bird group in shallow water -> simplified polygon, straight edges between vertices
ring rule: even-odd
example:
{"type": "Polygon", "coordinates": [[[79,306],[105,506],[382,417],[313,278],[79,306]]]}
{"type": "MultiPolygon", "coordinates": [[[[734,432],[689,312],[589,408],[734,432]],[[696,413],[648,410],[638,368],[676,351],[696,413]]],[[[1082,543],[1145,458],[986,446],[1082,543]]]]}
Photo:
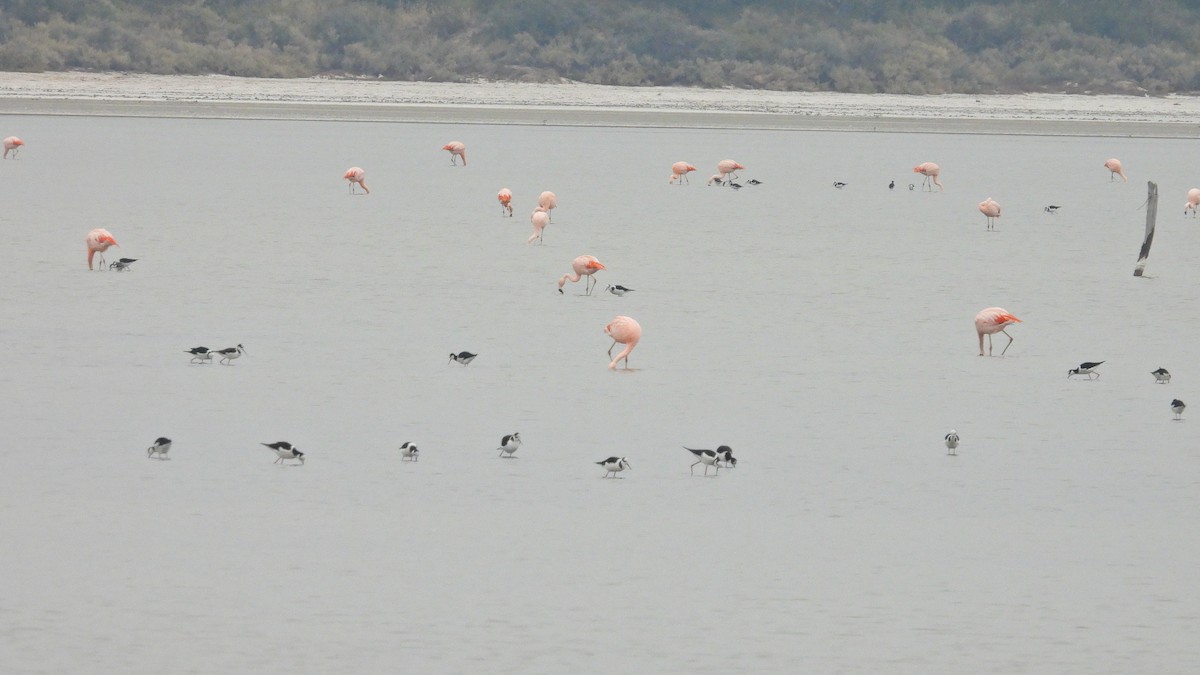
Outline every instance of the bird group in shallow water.
{"type": "Polygon", "coordinates": [[[244,346],[240,343],[236,346],[218,350],[210,350],[206,347],[202,346],[194,347],[184,352],[193,355],[189,362],[199,364],[210,363],[215,356],[222,365],[232,365],[232,361],[240,357],[245,353],[244,346]]]}

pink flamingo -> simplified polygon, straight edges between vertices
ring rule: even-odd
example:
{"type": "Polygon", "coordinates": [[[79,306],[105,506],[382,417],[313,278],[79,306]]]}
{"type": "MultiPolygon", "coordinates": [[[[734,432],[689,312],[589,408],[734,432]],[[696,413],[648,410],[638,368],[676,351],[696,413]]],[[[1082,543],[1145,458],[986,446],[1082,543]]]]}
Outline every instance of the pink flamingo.
{"type": "Polygon", "coordinates": [[[355,193],[354,185],[356,184],[362,187],[365,193],[369,194],[370,190],[365,183],[365,171],[359,167],[352,167],[345,172],[344,177],[347,181],[351,194],[355,193]]]}
{"type": "MultiPolygon", "coordinates": [[[[542,232],[549,222],[549,215],[542,207],[538,207],[531,213],[531,222],[533,226],[533,232],[527,240],[527,244],[532,244],[535,240],[542,241],[542,232]]],[[[560,293],[562,284],[560,281],[560,293]]]]}
{"type": "Polygon", "coordinates": [[[502,217],[507,211],[507,216],[511,217],[513,214],[513,209],[511,204],[512,196],[512,192],[507,188],[502,188],[497,194],[497,198],[502,208],[502,217]]]}
{"type": "Polygon", "coordinates": [[[1129,180],[1124,173],[1121,160],[1114,158],[1110,158],[1104,162],[1104,167],[1110,170],[1110,182],[1115,181],[1115,176],[1120,175],[1125,183],[1129,180]]]}
{"type": "Polygon", "coordinates": [[[929,184],[929,190],[932,191],[932,184],[937,184],[940,192],[943,188],[939,180],[940,172],[940,167],[936,163],[930,162],[925,162],[913,168],[913,172],[922,174],[925,178],[922,184],[922,188],[929,184]],[[931,185],[930,180],[933,180],[931,185]]]}
{"type": "Polygon", "coordinates": [[[988,356],[992,351],[992,340],[991,335],[1000,332],[1009,337],[1009,342],[1002,352],[1002,357],[1013,341],[1013,337],[1004,330],[1006,326],[1022,321],[1020,319],[1009,313],[1004,308],[992,307],[980,311],[975,318],[975,325],[979,339],[980,356],[983,356],[983,336],[988,334],[988,356]]]}
{"type": "Polygon", "coordinates": [[[104,269],[105,260],[103,254],[110,246],[119,246],[112,234],[106,230],[101,228],[96,228],[89,232],[85,240],[88,248],[88,264],[89,270],[93,270],[93,258],[98,251],[100,254],[100,269],[104,269]]]}
{"type": "Polygon", "coordinates": [[[999,218],[1001,214],[1001,206],[991,198],[989,197],[978,205],[979,210],[987,217],[987,229],[990,230],[994,229],[994,219],[999,218]]]}
{"type": "Polygon", "coordinates": [[[1187,215],[1189,208],[1192,212],[1193,217],[1196,217],[1197,211],[1197,207],[1200,206],[1200,188],[1191,188],[1187,194],[1187,203],[1185,204],[1184,215],[1187,215]]]}
{"type": "Polygon", "coordinates": [[[722,176],[728,175],[732,178],[739,178],[736,174],[736,170],[744,170],[746,167],[731,159],[726,159],[718,162],[718,174],[722,176]]]}
{"type": "Polygon", "coordinates": [[[557,207],[557,198],[554,192],[548,191],[544,191],[539,196],[538,201],[539,207],[545,210],[550,217],[550,222],[552,222],[552,210],[557,207]]]}
{"type": "Polygon", "coordinates": [[[456,156],[462,158],[464,168],[467,164],[467,159],[465,155],[465,145],[459,141],[452,141],[445,145],[442,149],[450,152],[452,165],[456,165],[456,156]]]}
{"type": "Polygon", "coordinates": [[[684,161],[679,161],[672,164],[672,175],[668,183],[673,183],[677,181],[681,186],[685,181],[690,183],[687,178],[687,173],[696,171],[696,167],[684,161]]]}
{"type": "Polygon", "coordinates": [[[642,330],[637,321],[627,316],[616,316],[604,329],[605,333],[614,340],[608,351],[608,356],[612,358],[612,350],[618,342],[626,346],[608,366],[610,370],[615,369],[618,363],[624,359],[626,369],[629,369],[628,356],[637,345],[642,335],[642,330]]]}
{"type": "Polygon", "coordinates": [[[572,262],[573,274],[564,274],[560,279],[558,283],[558,289],[561,295],[563,292],[563,287],[566,281],[577,282],[584,277],[588,278],[585,282],[586,291],[585,295],[590,295],[593,283],[596,281],[593,276],[597,272],[607,268],[593,256],[589,255],[582,255],[575,258],[572,262]]]}
{"type": "Polygon", "coordinates": [[[19,152],[19,148],[25,144],[20,138],[13,136],[3,138],[3,143],[4,151],[3,158],[7,160],[10,150],[12,152],[14,160],[19,152]]]}

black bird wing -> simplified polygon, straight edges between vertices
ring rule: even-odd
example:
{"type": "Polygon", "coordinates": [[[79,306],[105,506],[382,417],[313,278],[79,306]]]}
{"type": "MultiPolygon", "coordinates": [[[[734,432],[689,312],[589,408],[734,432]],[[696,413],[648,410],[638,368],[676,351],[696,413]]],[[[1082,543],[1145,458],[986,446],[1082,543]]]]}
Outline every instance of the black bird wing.
{"type": "Polygon", "coordinates": [[[292,450],[292,445],[287,442],[277,442],[275,443],[260,443],[263,445],[271,449],[276,450],[292,450]]]}
{"type": "Polygon", "coordinates": [[[620,461],[620,458],[614,456],[602,461],[595,463],[601,465],[605,465],[611,463],[616,463],[620,461]]]}
{"type": "Polygon", "coordinates": [[[706,456],[715,457],[716,453],[710,449],[694,449],[683,446],[684,448],[698,457],[706,456]]]}
{"type": "Polygon", "coordinates": [[[1080,364],[1080,369],[1090,369],[1098,366],[1105,362],[1102,361],[1100,362],[1085,362],[1080,364]]]}

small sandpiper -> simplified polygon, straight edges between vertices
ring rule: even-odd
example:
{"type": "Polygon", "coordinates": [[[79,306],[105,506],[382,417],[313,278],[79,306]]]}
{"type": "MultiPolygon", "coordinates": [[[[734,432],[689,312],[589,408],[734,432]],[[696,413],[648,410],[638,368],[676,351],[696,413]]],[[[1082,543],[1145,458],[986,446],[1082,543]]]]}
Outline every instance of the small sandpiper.
{"type": "Polygon", "coordinates": [[[451,362],[457,362],[464,366],[470,363],[478,355],[467,351],[462,351],[456,354],[452,353],[449,356],[448,364],[451,362]]]}
{"type": "Polygon", "coordinates": [[[402,457],[402,461],[411,461],[415,462],[418,461],[419,451],[416,445],[410,442],[405,442],[399,447],[402,457]]]}
{"type": "Polygon", "coordinates": [[[522,442],[518,433],[514,432],[513,434],[503,436],[500,447],[500,457],[504,457],[511,458],[522,442]]]}
{"type": "Polygon", "coordinates": [[[1171,374],[1164,368],[1161,367],[1151,373],[1156,379],[1156,383],[1165,384],[1169,383],[1171,379],[1171,374]]]}
{"type": "Polygon", "coordinates": [[[609,478],[612,473],[611,477],[616,478],[616,473],[627,469],[631,469],[631,466],[626,458],[614,456],[595,463],[604,467],[606,471],[604,478],[609,478]]]}
{"type": "Polygon", "coordinates": [[[157,459],[167,459],[167,454],[172,446],[172,440],[165,437],[160,437],[154,441],[153,445],[148,448],[147,453],[149,459],[157,455],[157,459]]]}
{"type": "Polygon", "coordinates": [[[953,429],[944,437],[945,441],[945,444],[948,450],[948,455],[956,455],[956,449],[960,443],[960,438],[955,429],[953,429]]]}
{"type": "Polygon", "coordinates": [[[302,465],[305,463],[304,454],[288,442],[278,442],[274,443],[260,443],[274,451],[278,457],[275,463],[284,463],[284,460],[291,459],[298,459],[302,465]]]}
{"type": "Polygon", "coordinates": [[[1099,362],[1087,362],[1081,363],[1079,367],[1068,370],[1068,379],[1076,375],[1087,375],[1089,380],[1094,378],[1090,377],[1094,374],[1098,380],[1100,376],[1099,372],[1094,372],[1095,368],[1103,363],[1103,361],[1099,362]]]}

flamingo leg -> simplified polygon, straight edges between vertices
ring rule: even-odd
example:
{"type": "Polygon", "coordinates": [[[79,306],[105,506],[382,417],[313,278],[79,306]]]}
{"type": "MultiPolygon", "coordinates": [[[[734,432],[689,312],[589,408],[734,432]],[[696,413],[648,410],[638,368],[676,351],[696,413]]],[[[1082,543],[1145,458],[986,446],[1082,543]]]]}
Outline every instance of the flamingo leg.
{"type": "Polygon", "coordinates": [[[613,344],[610,347],[607,353],[609,358],[611,359],[611,353],[617,342],[614,340],[613,344]]]}
{"type": "Polygon", "coordinates": [[[1002,357],[1006,351],[1011,345],[1014,339],[1013,337],[1006,332],[1006,330],[1001,330],[1009,339],[1008,343],[1002,351],[1002,357]]]}

